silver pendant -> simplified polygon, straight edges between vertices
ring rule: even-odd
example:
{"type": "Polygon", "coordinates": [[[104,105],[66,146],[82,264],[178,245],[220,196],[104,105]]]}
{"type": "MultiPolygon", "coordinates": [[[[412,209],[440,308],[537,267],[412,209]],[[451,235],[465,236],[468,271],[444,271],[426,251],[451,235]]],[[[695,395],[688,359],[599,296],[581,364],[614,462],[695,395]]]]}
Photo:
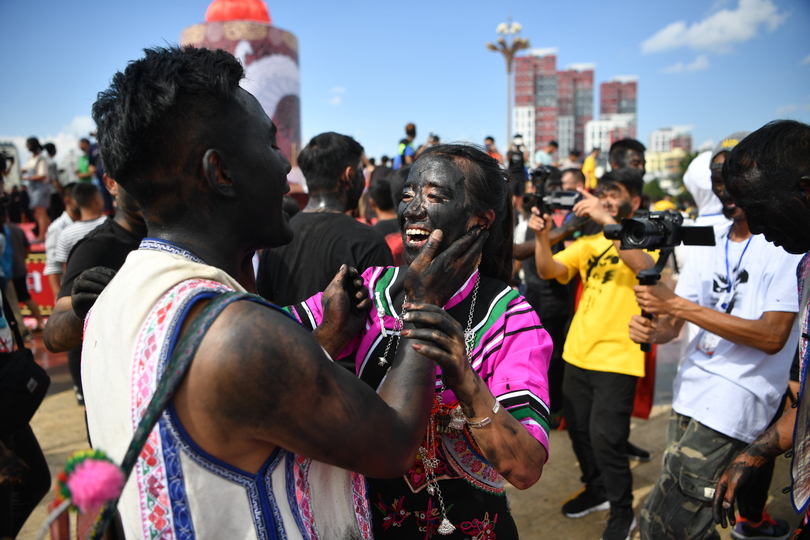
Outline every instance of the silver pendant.
{"type": "Polygon", "coordinates": [[[432,496],[433,495],[435,494],[435,487],[432,485],[434,484],[429,484],[427,488],[428,493],[432,496]]]}
{"type": "Polygon", "coordinates": [[[381,356],[382,357],[378,357],[378,363],[377,361],[379,367],[385,366],[388,362],[386,358],[381,356]]]}
{"type": "Polygon", "coordinates": [[[449,535],[454,531],[456,527],[445,517],[442,521],[440,525],[437,530],[438,530],[439,534],[444,535],[449,535]]]}
{"type": "Polygon", "coordinates": [[[449,422],[449,427],[456,430],[463,430],[466,423],[466,418],[461,410],[457,407],[451,411],[451,419],[449,422]]]}

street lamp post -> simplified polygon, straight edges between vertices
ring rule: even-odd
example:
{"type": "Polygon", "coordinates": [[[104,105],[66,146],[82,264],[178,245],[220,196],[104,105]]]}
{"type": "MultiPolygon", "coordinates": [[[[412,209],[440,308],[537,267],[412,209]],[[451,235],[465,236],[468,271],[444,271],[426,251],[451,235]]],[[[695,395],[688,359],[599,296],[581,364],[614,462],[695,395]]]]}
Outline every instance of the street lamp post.
{"type": "Polygon", "coordinates": [[[507,80],[507,137],[506,142],[507,148],[511,141],[512,121],[512,103],[511,99],[512,77],[512,69],[514,57],[518,51],[529,48],[529,39],[520,37],[522,26],[516,22],[512,22],[510,17],[507,23],[502,23],[497,26],[496,31],[500,36],[495,44],[489,42],[485,44],[489,50],[499,52],[503,55],[506,62],[507,80]]]}

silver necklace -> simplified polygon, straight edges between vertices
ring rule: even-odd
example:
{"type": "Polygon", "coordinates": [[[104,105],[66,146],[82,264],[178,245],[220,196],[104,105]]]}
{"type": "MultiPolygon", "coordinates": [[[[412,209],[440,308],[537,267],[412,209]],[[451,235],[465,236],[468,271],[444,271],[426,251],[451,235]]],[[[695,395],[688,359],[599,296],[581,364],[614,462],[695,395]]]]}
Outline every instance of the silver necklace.
{"type": "MultiPolygon", "coordinates": [[[[430,415],[426,438],[426,446],[420,446],[419,450],[425,469],[427,481],[427,490],[430,495],[436,497],[438,501],[442,519],[437,531],[440,535],[450,535],[456,528],[447,517],[444,501],[435,472],[440,463],[436,453],[437,446],[436,437],[437,430],[436,417],[443,403],[442,395],[446,389],[443,380],[440,389],[434,398],[434,409],[438,412],[430,415]]],[[[471,354],[475,339],[475,334],[472,329],[475,309],[480,283],[480,272],[473,290],[471,304],[466,329],[464,333],[465,349],[468,361],[472,363],[471,354]]],[[[392,344],[396,338],[395,355],[399,345],[404,309],[397,316],[394,329],[391,333],[383,356],[378,358],[378,365],[382,367],[388,363],[387,357],[392,344]]],[[[466,422],[466,418],[457,406],[451,413],[451,419],[448,425],[452,429],[462,430],[466,422]]],[[[377,292],[374,296],[377,300],[377,311],[383,337],[387,334],[383,322],[384,310],[381,299],[381,293],[377,292]]],[[[404,298],[403,305],[407,302],[407,297],[404,298]]]]}

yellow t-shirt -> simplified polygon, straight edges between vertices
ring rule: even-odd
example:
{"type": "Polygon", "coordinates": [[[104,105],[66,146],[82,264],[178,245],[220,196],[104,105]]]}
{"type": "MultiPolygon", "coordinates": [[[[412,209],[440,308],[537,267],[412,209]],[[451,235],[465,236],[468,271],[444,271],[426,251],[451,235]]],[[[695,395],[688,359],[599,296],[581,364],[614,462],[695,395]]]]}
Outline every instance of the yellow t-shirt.
{"type": "Polygon", "coordinates": [[[582,171],[585,177],[585,189],[592,190],[596,189],[597,184],[597,180],[595,176],[595,172],[596,164],[595,159],[590,155],[585,158],[582,168],[582,171]]]}
{"type": "MultiPolygon", "coordinates": [[[[583,291],[578,308],[573,318],[564,347],[563,356],[565,361],[580,368],[595,371],[618,373],[641,377],[645,376],[644,355],[639,345],[630,339],[628,326],[632,315],[642,313],[636,302],[632,287],[638,284],[635,274],[619,257],[613,242],[600,233],[579,238],[569,247],[555,255],[554,259],[566,266],[568,274],[557,279],[562,283],[568,283],[578,273],[583,281],[583,291]]],[[[648,252],[656,260],[657,252],[648,252]]]]}

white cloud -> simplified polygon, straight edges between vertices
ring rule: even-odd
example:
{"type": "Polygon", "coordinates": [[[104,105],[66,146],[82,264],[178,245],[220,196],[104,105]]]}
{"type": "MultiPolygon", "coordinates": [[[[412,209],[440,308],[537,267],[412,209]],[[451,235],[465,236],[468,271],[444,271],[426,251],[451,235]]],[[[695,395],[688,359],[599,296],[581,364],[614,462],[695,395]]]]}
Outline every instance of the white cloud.
{"type": "Polygon", "coordinates": [[[799,104],[790,104],[778,107],[775,112],[777,117],[783,118],[787,117],[791,117],[800,112],[810,112],[810,96],[808,96],[806,102],[799,104]]]}
{"type": "Polygon", "coordinates": [[[799,65],[806,65],[810,64],[810,55],[808,55],[801,61],[800,61],[799,65]]]}
{"type": "Polygon", "coordinates": [[[701,71],[709,68],[709,62],[706,55],[700,55],[695,60],[695,61],[689,64],[685,64],[682,62],[678,62],[671,66],[662,69],[662,72],[667,73],[680,73],[697,71],[701,71]]]}
{"type": "Polygon", "coordinates": [[[641,44],[642,53],[647,54],[687,47],[695,51],[730,52],[734,44],[743,43],[755,37],[760,26],[764,26],[770,31],[775,31],[790,15],[786,12],[780,12],[771,0],[740,0],[736,9],[722,9],[703,19],[688,26],[685,21],[673,22],[659,31],[641,44]]]}
{"type": "Polygon", "coordinates": [[[327,99],[327,103],[333,106],[338,106],[342,103],[342,99],[341,95],[346,93],[346,89],[344,87],[336,86],[328,90],[328,93],[332,95],[331,97],[327,99]]]}

